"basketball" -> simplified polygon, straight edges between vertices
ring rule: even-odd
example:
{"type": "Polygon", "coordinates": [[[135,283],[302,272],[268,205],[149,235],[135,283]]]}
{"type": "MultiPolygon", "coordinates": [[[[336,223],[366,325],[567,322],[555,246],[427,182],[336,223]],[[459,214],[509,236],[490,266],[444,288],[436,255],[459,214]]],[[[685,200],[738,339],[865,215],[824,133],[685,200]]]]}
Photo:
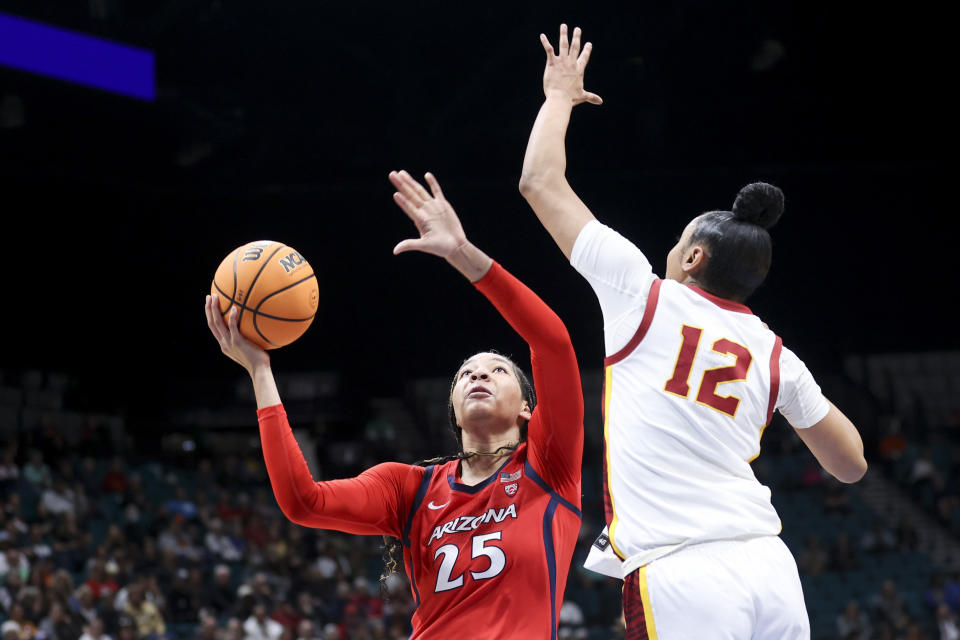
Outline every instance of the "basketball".
{"type": "Polygon", "coordinates": [[[302,335],[313,321],[318,305],[318,283],[312,268],[299,252],[283,243],[270,241],[256,241],[241,246],[226,256],[216,271],[211,287],[211,294],[218,294],[220,311],[225,321],[232,306],[238,307],[238,327],[243,336],[265,349],[274,349],[290,344],[302,335]]]}

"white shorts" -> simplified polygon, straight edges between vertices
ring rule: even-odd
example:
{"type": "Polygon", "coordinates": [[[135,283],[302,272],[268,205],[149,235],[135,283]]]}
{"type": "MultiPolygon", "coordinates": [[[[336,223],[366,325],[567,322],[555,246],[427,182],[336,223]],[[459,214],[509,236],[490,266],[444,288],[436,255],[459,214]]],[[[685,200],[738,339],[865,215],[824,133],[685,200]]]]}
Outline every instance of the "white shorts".
{"type": "Polygon", "coordinates": [[[627,576],[624,585],[624,606],[628,638],[647,638],[657,640],[810,640],[810,628],[795,560],[784,543],[777,536],[765,536],[746,540],[710,542],[688,546],[650,563],[627,576]]]}

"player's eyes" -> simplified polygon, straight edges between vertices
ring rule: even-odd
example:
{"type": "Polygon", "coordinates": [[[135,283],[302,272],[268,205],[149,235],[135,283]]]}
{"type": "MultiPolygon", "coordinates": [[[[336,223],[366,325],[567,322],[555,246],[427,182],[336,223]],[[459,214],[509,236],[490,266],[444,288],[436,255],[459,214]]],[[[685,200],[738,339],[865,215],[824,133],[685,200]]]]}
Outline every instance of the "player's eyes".
{"type": "Polygon", "coordinates": [[[461,372],[459,377],[462,378],[469,375],[469,374],[473,372],[470,370],[465,370],[461,372]]]}
{"type": "Polygon", "coordinates": [[[494,368],[495,373],[497,371],[507,373],[507,370],[502,366],[498,366],[494,368]]]}

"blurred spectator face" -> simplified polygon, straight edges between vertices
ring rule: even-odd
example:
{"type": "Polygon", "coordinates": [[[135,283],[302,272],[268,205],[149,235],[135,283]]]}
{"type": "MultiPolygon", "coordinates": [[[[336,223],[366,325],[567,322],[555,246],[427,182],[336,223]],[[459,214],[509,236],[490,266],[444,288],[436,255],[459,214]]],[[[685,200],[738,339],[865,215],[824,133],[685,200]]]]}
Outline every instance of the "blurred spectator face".
{"type": "Polygon", "coordinates": [[[263,604],[256,604],[253,610],[253,615],[261,624],[265,621],[267,613],[266,608],[263,604]]]}
{"type": "Polygon", "coordinates": [[[61,603],[54,601],[50,608],[49,617],[52,622],[56,623],[62,621],[64,618],[64,609],[61,603]]]}
{"type": "Polygon", "coordinates": [[[215,584],[220,587],[224,587],[228,585],[230,580],[231,574],[230,569],[224,565],[218,565],[215,570],[214,575],[215,584]]]}
{"type": "Polygon", "coordinates": [[[342,640],[342,635],[338,626],[332,623],[328,623],[324,628],[323,640],[342,640]]]}
{"type": "Polygon", "coordinates": [[[299,624],[297,628],[297,638],[302,639],[308,640],[313,638],[313,623],[309,620],[302,620],[299,624]]]}
{"type": "Polygon", "coordinates": [[[90,621],[88,629],[89,634],[95,638],[99,638],[103,633],[103,624],[99,618],[95,618],[90,621]]]}
{"type": "Polygon", "coordinates": [[[83,608],[88,609],[92,608],[95,604],[92,590],[87,585],[82,585],[77,592],[77,596],[83,608]]]}
{"type": "Polygon", "coordinates": [[[129,590],[129,595],[128,595],[130,603],[137,607],[143,602],[144,598],[144,588],[142,584],[137,584],[131,586],[129,590]]]}

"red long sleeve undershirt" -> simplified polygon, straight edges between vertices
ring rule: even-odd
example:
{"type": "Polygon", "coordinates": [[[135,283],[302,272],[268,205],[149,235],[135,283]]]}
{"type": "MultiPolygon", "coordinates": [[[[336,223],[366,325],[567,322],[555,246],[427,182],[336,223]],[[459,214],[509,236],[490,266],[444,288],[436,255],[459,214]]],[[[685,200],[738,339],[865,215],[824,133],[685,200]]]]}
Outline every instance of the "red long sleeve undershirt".
{"type": "MultiPolygon", "coordinates": [[[[529,289],[494,261],[489,272],[475,284],[514,329],[530,345],[532,371],[538,402],[529,424],[527,440],[528,458],[541,477],[565,498],[578,506],[583,440],[583,400],[576,357],[565,326],[552,310],[529,289]]],[[[278,504],[289,519],[301,525],[360,534],[378,534],[399,537],[423,473],[422,467],[398,463],[386,463],[375,466],[354,478],[314,482],[281,404],[258,410],[262,447],[269,476],[278,504]]]]}

